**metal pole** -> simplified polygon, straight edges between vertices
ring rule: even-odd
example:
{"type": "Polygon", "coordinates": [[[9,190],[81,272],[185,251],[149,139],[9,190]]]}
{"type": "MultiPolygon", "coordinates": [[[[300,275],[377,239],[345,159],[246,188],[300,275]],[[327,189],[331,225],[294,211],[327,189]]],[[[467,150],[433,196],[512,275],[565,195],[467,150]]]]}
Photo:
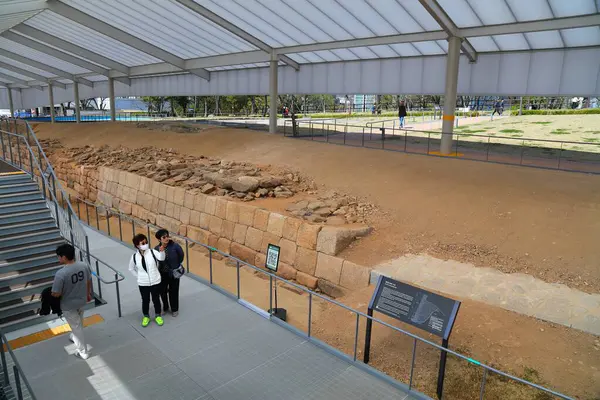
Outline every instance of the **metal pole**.
{"type": "Polygon", "coordinates": [[[486,380],[488,370],[485,367],[484,370],[481,387],[480,390],[480,400],[484,399],[484,395],[486,380]]]}
{"type": "Polygon", "coordinates": [[[118,316],[120,317],[122,316],[121,305],[120,294],[118,276],[119,278],[118,273],[115,273],[116,292],[118,309],[118,316]]]}
{"type": "Polygon", "coordinates": [[[51,123],[55,123],[55,115],[54,102],[53,89],[53,85],[51,84],[48,85],[49,99],[50,107],[51,123]]]}
{"type": "Polygon", "coordinates": [[[558,165],[557,169],[560,169],[561,159],[563,147],[563,144],[565,143],[561,142],[561,147],[559,153],[558,165]]]}
{"type": "Polygon", "coordinates": [[[89,265],[91,261],[90,254],[89,238],[86,234],[85,238],[85,242],[87,258],[88,265],[89,265]]]}
{"type": "Polygon", "coordinates": [[[269,285],[270,289],[269,304],[269,314],[272,315],[273,313],[273,279],[272,275],[269,275],[269,285]]]}
{"type": "Polygon", "coordinates": [[[525,149],[524,145],[525,147],[524,142],[524,141],[523,139],[521,153],[520,165],[522,165],[524,153],[524,147],[525,149]]]}
{"type": "Polygon", "coordinates": [[[15,384],[17,392],[17,400],[23,400],[22,388],[21,387],[19,371],[16,365],[13,365],[13,369],[15,381],[15,384]]]}
{"type": "Polygon", "coordinates": [[[240,265],[239,261],[236,261],[237,279],[237,295],[238,301],[240,298],[240,265]]]}
{"type": "Polygon", "coordinates": [[[411,367],[409,383],[409,390],[413,389],[412,388],[413,376],[415,359],[416,357],[416,352],[417,340],[416,338],[414,339],[412,356],[411,367]]]}
{"type": "Polygon", "coordinates": [[[308,330],[307,328],[308,337],[311,337],[311,332],[312,314],[312,293],[309,293],[309,303],[308,322],[308,330]]]}
{"type": "Polygon", "coordinates": [[[102,290],[100,277],[99,264],[97,259],[96,258],[95,262],[97,278],[98,278],[98,294],[101,299],[102,297],[102,290]]]}
{"type": "Polygon", "coordinates": [[[9,105],[10,113],[10,117],[13,118],[15,117],[14,107],[12,95],[12,89],[7,86],[7,90],[9,105]]]}
{"type": "Polygon", "coordinates": [[[520,117],[522,115],[523,107],[523,98],[524,97],[520,96],[520,102],[519,113],[520,117]]]}
{"type": "Polygon", "coordinates": [[[363,126],[362,131],[362,147],[364,147],[364,141],[365,129],[363,126]]]}
{"type": "Polygon", "coordinates": [[[81,219],[80,207],[80,203],[78,200],[77,205],[77,213],[78,219],[81,219]]]}
{"type": "Polygon", "coordinates": [[[34,175],[34,169],[33,158],[32,151],[29,149],[28,148],[29,160],[30,166],[30,170],[33,178],[34,175]]]}
{"type": "Polygon", "coordinates": [[[87,203],[84,203],[85,205],[86,210],[87,224],[91,226],[90,224],[89,207],[87,203]]]}
{"type": "Polygon", "coordinates": [[[277,106],[278,84],[278,60],[277,56],[273,54],[270,63],[269,75],[270,79],[269,89],[270,99],[269,124],[269,133],[277,133],[277,106]]]}
{"type": "Polygon", "coordinates": [[[185,255],[186,261],[186,268],[188,273],[190,272],[189,259],[189,243],[187,238],[186,237],[185,242],[186,250],[185,248],[186,253],[185,255]]]}
{"type": "Polygon", "coordinates": [[[210,247],[208,250],[208,265],[209,281],[212,286],[213,280],[213,263],[212,250],[210,247]]]}
{"type": "Polygon", "coordinates": [[[4,135],[1,131],[0,133],[0,143],[2,150],[2,156],[5,160],[6,158],[6,152],[4,140],[4,135]]]}
{"type": "Polygon", "coordinates": [[[454,116],[456,105],[456,100],[460,52],[462,38],[452,36],[448,40],[448,54],[446,63],[446,71],[444,101],[442,129],[442,135],[440,149],[441,154],[450,154],[452,147],[452,136],[454,125],[454,116]]]}
{"type": "Polygon", "coordinates": [[[359,326],[360,314],[356,313],[356,323],[355,332],[354,351],[353,360],[356,361],[357,357],[358,336],[359,332],[359,326]]]}
{"type": "MultiPolygon", "coordinates": [[[[3,370],[4,377],[4,381],[5,385],[9,386],[9,378],[6,360],[4,346],[4,336],[0,337],[0,345],[2,346],[1,353],[1,359],[3,370]]],[[[8,343],[6,343],[7,348],[8,347],[8,343]]]]}
{"type": "Polygon", "coordinates": [[[490,138],[492,137],[488,136],[488,142],[486,154],[486,161],[490,160],[489,159],[489,155],[490,143],[490,138]]]}
{"type": "Polygon", "coordinates": [[[114,79],[109,77],[108,82],[109,92],[110,112],[110,119],[112,122],[116,121],[115,99],[114,88],[114,79]]]}
{"type": "Polygon", "coordinates": [[[136,233],[135,232],[135,222],[132,218],[131,224],[132,222],[132,234],[134,237],[136,233]]]}
{"type": "Polygon", "coordinates": [[[119,232],[119,236],[121,241],[123,241],[122,228],[122,224],[121,215],[119,212],[118,216],[119,232]]]}
{"type": "Polygon", "coordinates": [[[10,161],[13,165],[14,163],[14,159],[13,154],[12,143],[11,136],[9,133],[8,138],[8,142],[10,157],[10,161]]]}
{"type": "MultiPolygon", "coordinates": [[[[152,247],[151,242],[150,227],[151,226],[147,225],[147,231],[148,243],[150,247],[152,247]]],[[[160,242],[159,243],[160,245],[160,242]]]]}
{"type": "Polygon", "coordinates": [[[98,206],[95,206],[96,221],[97,229],[100,230],[99,219],[98,206]]]}
{"type": "Polygon", "coordinates": [[[76,123],[80,123],[81,121],[80,102],[79,93],[78,82],[74,80],[73,85],[74,94],[75,108],[75,119],[76,123]]]}

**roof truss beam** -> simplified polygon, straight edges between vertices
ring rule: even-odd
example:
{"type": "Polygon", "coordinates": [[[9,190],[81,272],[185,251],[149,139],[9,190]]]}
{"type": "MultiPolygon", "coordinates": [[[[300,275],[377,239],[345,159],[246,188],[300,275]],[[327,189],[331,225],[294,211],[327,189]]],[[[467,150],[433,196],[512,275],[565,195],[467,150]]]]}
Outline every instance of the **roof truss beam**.
{"type": "MultiPolygon", "coordinates": [[[[48,0],[48,8],[53,12],[87,27],[122,43],[153,56],[179,68],[185,71],[185,60],[152,44],[127,33],[113,26],[61,2],[57,0],[48,0]]],[[[204,79],[209,80],[210,76],[209,71],[198,70],[191,73],[199,76],[204,79]]]]}
{"type": "Polygon", "coordinates": [[[76,45],[52,35],[25,24],[20,24],[10,29],[24,35],[26,35],[32,38],[48,44],[52,46],[81,56],[93,62],[121,72],[127,74],[129,73],[129,68],[125,65],[76,45]]]}
{"type": "Polygon", "coordinates": [[[14,66],[0,61],[0,68],[11,71],[20,75],[27,76],[32,78],[40,82],[51,83],[56,86],[66,88],[66,85],[59,82],[56,82],[51,79],[23,69],[14,66]]]}
{"type": "MultiPolygon", "coordinates": [[[[216,24],[222,28],[252,44],[270,55],[273,54],[273,48],[264,42],[219,16],[208,9],[192,0],[175,0],[180,4],[216,24]]],[[[298,63],[287,56],[281,55],[280,60],[297,70],[301,67],[298,63]]]]}
{"type": "MultiPolygon", "coordinates": [[[[436,0],[419,0],[422,5],[449,36],[461,37],[457,26],[438,3],[436,0]]],[[[467,39],[463,39],[461,43],[461,49],[471,62],[476,62],[477,58],[477,53],[467,39]]]]}
{"type": "Polygon", "coordinates": [[[559,30],[563,29],[580,28],[600,25],[600,14],[592,14],[590,15],[584,15],[580,16],[522,22],[483,26],[479,27],[463,28],[459,30],[459,37],[473,37],[510,34],[535,32],[559,30]]]}
{"type": "Polygon", "coordinates": [[[74,75],[56,68],[47,65],[32,59],[27,58],[15,53],[7,51],[3,49],[2,51],[5,56],[11,59],[30,66],[53,74],[59,77],[71,80],[87,86],[92,88],[94,83],[82,77],[77,77],[74,75]]]}
{"type": "Polygon", "coordinates": [[[23,86],[30,87],[40,90],[42,90],[41,86],[37,85],[29,85],[29,83],[28,82],[12,76],[1,73],[0,74],[0,78],[4,81],[6,81],[14,83],[14,84],[23,86]]]}
{"type": "Polygon", "coordinates": [[[46,8],[47,4],[45,0],[37,0],[35,1],[31,1],[16,3],[12,2],[7,4],[2,4],[2,15],[4,16],[34,11],[40,11],[46,8]]]}
{"type": "MultiPolygon", "coordinates": [[[[103,67],[91,62],[72,55],[58,49],[16,33],[9,31],[5,31],[0,34],[7,39],[51,56],[94,72],[107,77],[109,76],[109,70],[103,67]]],[[[126,78],[118,78],[123,83],[129,85],[130,81],[126,78]]]]}

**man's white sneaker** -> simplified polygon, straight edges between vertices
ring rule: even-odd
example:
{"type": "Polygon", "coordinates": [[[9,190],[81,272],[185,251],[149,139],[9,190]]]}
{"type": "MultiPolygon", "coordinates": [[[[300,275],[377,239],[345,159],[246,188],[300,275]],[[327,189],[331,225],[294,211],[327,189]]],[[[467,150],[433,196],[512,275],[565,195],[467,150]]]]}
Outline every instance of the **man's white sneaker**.
{"type": "Polygon", "coordinates": [[[74,337],[72,333],[70,334],[69,335],[69,339],[73,344],[74,342],[74,337]]]}
{"type": "Polygon", "coordinates": [[[84,360],[87,360],[89,357],[89,353],[87,352],[83,352],[77,351],[75,354],[75,356],[80,358],[84,360]]]}

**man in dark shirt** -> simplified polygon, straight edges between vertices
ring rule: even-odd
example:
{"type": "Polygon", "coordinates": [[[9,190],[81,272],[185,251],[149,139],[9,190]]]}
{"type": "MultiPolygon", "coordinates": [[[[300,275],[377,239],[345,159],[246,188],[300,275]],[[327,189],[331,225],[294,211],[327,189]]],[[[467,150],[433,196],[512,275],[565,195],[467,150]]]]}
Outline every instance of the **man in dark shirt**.
{"type": "Polygon", "coordinates": [[[161,244],[165,249],[166,258],[164,262],[166,267],[161,268],[161,280],[163,287],[161,291],[161,295],[163,306],[163,310],[165,313],[171,310],[173,317],[178,316],[179,302],[179,285],[180,281],[179,277],[175,278],[173,274],[173,270],[178,270],[182,265],[185,256],[182,247],[171,239],[168,231],[164,229],[159,229],[155,236],[160,241],[160,245],[156,246],[156,250],[161,244]]]}
{"type": "Polygon", "coordinates": [[[404,100],[401,100],[399,106],[399,110],[398,112],[400,124],[400,128],[403,128],[404,126],[404,122],[406,115],[407,117],[407,112],[404,100]]]}

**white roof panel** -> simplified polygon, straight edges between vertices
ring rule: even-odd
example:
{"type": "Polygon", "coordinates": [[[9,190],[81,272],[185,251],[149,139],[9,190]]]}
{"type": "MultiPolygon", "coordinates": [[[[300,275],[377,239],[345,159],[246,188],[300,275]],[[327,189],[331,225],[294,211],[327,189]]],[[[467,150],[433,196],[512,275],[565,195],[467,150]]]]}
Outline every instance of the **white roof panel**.
{"type": "Polygon", "coordinates": [[[26,21],[26,24],[54,36],[66,41],[85,48],[87,44],[94,42],[92,51],[113,60],[128,66],[132,66],[149,64],[161,62],[162,61],[136,49],[113,39],[101,33],[95,31],[50,11],[47,10],[26,21]]]}
{"type": "Polygon", "coordinates": [[[543,32],[536,32],[526,33],[525,35],[527,38],[529,43],[533,49],[558,48],[563,46],[561,37],[559,31],[545,31],[543,32]]]}
{"type": "Polygon", "coordinates": [[[73,74],[81,74],[91,72],[86,69],[80,67],[58,59],[40,52],[36,50],[25,47],[2,37],[0,37],[0,49],[4,49],[21,55],[24,57],[38,61],[50,66],[54,67],[73,74]]]}
{"type": "Polygon", "coordinates": [[[562,35],[564,39],[566,47],[592,46],[596,46],[600,45],[600,27],[596,26],[597,27],[588,27],[584,28],[568,29],[562,30],[562,35]]]}
{"type": "Polygon", "coordinates": [[[32,78],[19,74],[9,70],[3,69],[5,68],[0,68],[0,73],[8,76],[13,77],[16,79],[25,81],[29,81],[33,80],[32,78]]]}
{"type": "Polygon", "coordinates": [[[0,61],[5,63],[10,64],[18,68],[29,71],[36,74],[44,76],[49,78],[54,76],[53,74],[46,71],[35,68],[28,65],[11,59],[2,55],[0,55],[0,61]]]}
{"type": "Polygon", "coordinates": [[[548,0],[552,8],[555,17],[559,18],[580,15],[593,14],[598,12],[597,5],[594,0],[548,0]]]}
{"type": "Polygon", "coordinates": [[[527,50],[530,48],[523,34],[511,34],[507,35],[498,35],[492,36],[495,42],[499,47],[501,51],[522,50],[527,50]]]}

